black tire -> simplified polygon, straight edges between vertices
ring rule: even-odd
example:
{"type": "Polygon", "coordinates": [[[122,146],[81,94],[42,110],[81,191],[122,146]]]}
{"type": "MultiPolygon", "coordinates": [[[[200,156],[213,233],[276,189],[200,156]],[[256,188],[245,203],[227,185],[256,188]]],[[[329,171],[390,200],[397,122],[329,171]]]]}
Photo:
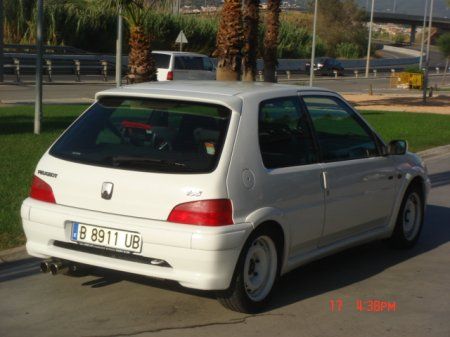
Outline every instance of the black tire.
{"type": "Polygon", "coordinates": [[[423,194],[419,186],[415,185],[411,185],[407,190],[403,198],[402,203],[397,216],[396,224],[391,237],[388,241],[389,245],[395,248],[400,248],[404,249],[413,247],[417,243],[423,226],[424,214],[424,210],[425,210],[423,194]],[[409,225],[404,224],[411,221],[408,211],[409,207],[413,207],[419,213],[414,215],[414,224],[412,224],[411,230],[407,230],[409,225]]]}
{"type": "MultiPolygon", "coordinates": [[[[245,244],[238,260],[230,286],[227,290],[223,291],[217,292],[216,296],[219,302],[225,307],[230,310],[245,313],[254,313],[259,312],[264,309],[267,305],[277,280],[279,276],[281,263],[280,254],[282,248],[280,236],[272,227],[263,225],[259,227],[250,235],[245,244]],[[275,260],[276,266],[272,266],[269,272],[269,282],[261,294],[262,298],[253,298],[249,295],[249,291],[245,281],[246,277],[245,275],[248,264],[249,253],[252,254],[253,246],[259,245],[261,240],[266,241],[271,240],[274,246],[275,256],[271,258],[272,264],[275,260]],[[270,281],[273,272],[274,274],[273,281],[270,281]]],[[[254,262],[252,266],[257,266],[254,262]]],[[[250,269],[251,271],[251,262],[250,263],[250,269]]],[[[250,270],[247,274],[250,275],[250,270]]],[[[247,278],[251,278],[249,275],[247,278]]]]}

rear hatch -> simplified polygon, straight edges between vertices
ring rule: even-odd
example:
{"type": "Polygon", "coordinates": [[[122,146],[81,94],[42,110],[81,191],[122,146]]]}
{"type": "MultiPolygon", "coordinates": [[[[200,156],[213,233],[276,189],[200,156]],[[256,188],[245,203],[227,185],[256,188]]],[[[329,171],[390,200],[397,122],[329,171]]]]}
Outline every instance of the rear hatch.
{"type": "Polygon", "coordinates": [[[152,54],[154,57],[156,65],[157,71],[157,80],[160,81],[165,81],[169,79],[168,74],[170,70],[171,55],[169,54],[153,52],[152,54]]]}
{"type": "Polygon", "coordinates": [[[174,60],[174,71],[173,76],[174,80],[215,80],[215,72],[214,65],[208,57],[199,55],[175,55],[174,60]]]}
{"type": "Polygon", "coordinates": [[[121,97],[103,97],[75,122],[51,148],[38,165],[36,173],[52,187],[57,204],[109,213],[161,220],[166,220],[172,209],[178,204],[195,200],[227,198],[225,180],[227,164],[219,166],[231,116],[230,109],[219,105],[173,100],[121,97]]]}

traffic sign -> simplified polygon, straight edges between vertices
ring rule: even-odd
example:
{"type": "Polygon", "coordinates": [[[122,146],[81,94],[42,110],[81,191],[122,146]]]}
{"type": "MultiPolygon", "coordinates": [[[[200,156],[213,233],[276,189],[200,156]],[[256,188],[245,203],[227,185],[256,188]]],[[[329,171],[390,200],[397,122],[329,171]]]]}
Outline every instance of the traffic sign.
{"type": "Polygon", "coordinates": [[[177,42],[180,46],[180,51],[182,51],[182,45],[188,43],[188,41],[183,31],[181,30],[178,35],[175,41],[176,44],[177,42]]]}

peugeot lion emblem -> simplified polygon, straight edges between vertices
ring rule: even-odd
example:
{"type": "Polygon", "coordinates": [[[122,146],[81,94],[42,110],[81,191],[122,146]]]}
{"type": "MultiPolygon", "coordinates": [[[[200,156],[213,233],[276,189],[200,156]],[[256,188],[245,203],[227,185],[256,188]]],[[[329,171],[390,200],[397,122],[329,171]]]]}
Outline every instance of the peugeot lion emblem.
{"type": "Polygon", "coordinates": [[[106,200],[110,200],[112,197],[114,184],[110,182],[104,182],[102,186],[101,195],[102,198],[106,200]]]}

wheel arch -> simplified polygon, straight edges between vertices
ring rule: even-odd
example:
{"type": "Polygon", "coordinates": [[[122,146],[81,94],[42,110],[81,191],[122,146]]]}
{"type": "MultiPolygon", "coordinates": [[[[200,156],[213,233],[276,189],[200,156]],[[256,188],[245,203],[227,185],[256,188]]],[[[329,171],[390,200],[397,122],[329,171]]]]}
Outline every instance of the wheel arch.
{"type": "Polygon", "coordinates": [[[422,199],[425,205],[426,195],[426,190],[425,181],[423,177],[419,175],[418,175],[413,178],[412,179],[409,183],[403,194],[403,198],[407,190],[414,186],[418,187],[419,190],[421,194],[422,199]]]}
{"type": "Polygon", "coordinates": [[[413,176],[410,174],[409,178],[407,173],[406,178],[404,183],[398,192],[397,199],[391,215],[388,227],[389,231],[387,233],[387,237],[389,237],[394,229],[399,211],[403,200],[407,192],[412,186],[416,186],[419,188],[423,202],[423,211],[425,211],[426,204],[427,190],[427,183],[425,178],[422,174],[417,174],[413,176]]]}

